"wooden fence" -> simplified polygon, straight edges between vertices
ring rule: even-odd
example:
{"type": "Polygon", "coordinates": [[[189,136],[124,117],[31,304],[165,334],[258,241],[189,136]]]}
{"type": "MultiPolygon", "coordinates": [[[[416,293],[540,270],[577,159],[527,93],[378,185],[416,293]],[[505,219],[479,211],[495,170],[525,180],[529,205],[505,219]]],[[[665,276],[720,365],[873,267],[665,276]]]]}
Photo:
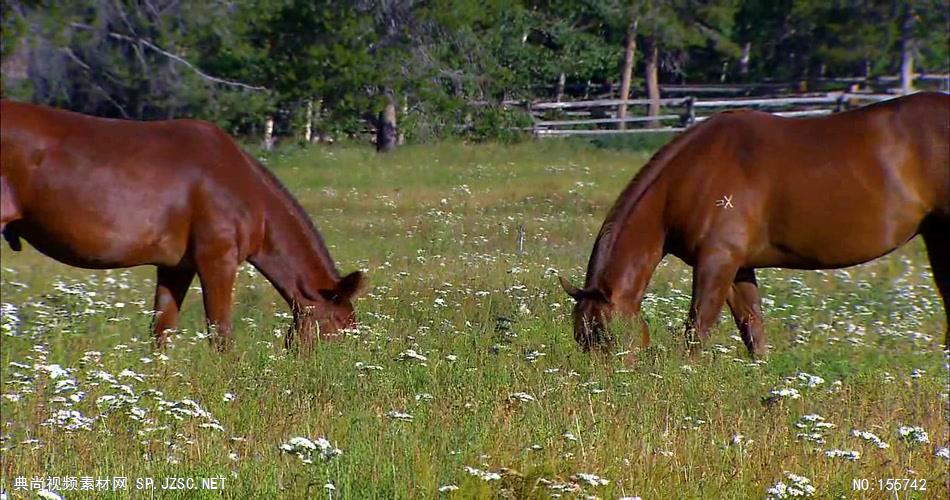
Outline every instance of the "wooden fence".
{"type": "Polygon", "coordinates": [[[644,112],[650,101],[646,99],[630,99],[625,102],[631,115],[621,119],[616,117],[616,110],[624,101],[617,99],[604,99],[583,101],[522,103],[535,121],[529,130],[539,137],[554,137],[558,136],[678,132],[697,122],[703,121],[716,112],[729,109],[746,108],[764,109],[779,116],[794,117],[825,115],[866,104],[896,97],[896,95],[837,92],[815,95],[798,95],[770,98],[720,98],[698,99],[694,97],[659,99],[661,111],[657,116],[646,116],[644,112]],[[624,128],[619,128],[622,121],[624,128]]]}
{"type": "MultiPolygon", "coordinates": [[[[808,92],[841,92],[856,85],[865,92],[888,92],[900,83],[900,75],[881,75],[873,77],[847,77],[823,78],[795,81],[775,81],[690,84],[660,83],[661,94],[665,96],[686,96],[709,95],[741,97],[761,97],[808,92]]],[[[620,86],[618,81],[589,82],[568,84],[562,87],[556,84],[536,85],[532,87],[532,94],[539,97],[554,99],[560,94],[564,96],[563,100],[584,100],[618,98],[620,86]]],[[[950,91],[950,74],[942,73],[916,73],[913,81],[923,89],[950,91]]],[[[635,93],[643,89],[631,89],[635,93]]]]}

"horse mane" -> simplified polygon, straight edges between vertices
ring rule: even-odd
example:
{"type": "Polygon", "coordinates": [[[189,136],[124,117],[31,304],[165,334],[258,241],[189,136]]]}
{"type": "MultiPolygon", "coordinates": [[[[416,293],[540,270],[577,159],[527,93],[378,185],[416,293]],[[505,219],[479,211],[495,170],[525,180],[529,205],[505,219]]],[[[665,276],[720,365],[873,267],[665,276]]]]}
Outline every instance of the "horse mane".
{"type": "Polygon", "coordinates": [[[261,175],[269,186],[275,189],[281,201],[292,215],[309,234],[311,246],[335,280],[339,280],[340,275],[330,255],[322,236],[316,228],[308,214],[293,195],[276,176],[272,171],[265,166],[256,158],[241,149],[242,153],[261,175]]]}
{"type": "Polygon", "coordinates": [[[585,286],[590,286],[599,268],[601,263],[605,261],[616,239],[616,227],[626,220],[631,212],[662,173],[663,167],[669,163],[669,159],[679,152],[688,139],[692,137],[701,124],[692,129],[680,134],[659,149],[647,162],[627,185],[614,203],[609,211],[595,241],[593,252],[588,265],[585,286]]]}

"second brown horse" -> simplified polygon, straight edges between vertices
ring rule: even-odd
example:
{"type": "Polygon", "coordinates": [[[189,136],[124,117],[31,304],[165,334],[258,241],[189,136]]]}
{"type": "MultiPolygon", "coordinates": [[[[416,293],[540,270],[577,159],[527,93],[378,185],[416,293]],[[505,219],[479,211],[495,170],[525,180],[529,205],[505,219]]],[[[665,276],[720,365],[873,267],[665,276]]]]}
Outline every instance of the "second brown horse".
{"type": "Polygon", "coordinates": [[[659,151],[628,185],[610,210],[595,242],[582,290],[562,279],[562,287],[577,301],[574,312],[574,336],[586,350],[604,341],[604,324],[616,315],[631,317],[639,323],[644,347],[649,339],[646,323],[640,318],[641,301],[652,273],[664,255],[672,254],[694,267],[686,338],[705,340],[726,302],[750,353],[761,354],[766,348],[755,268],[829,269],[854,265],[881,257],[921,234],[926,245],[937,288],[943,299],[948,321],[945,343],[950,348],[950,146],[950,95],[925,92],[826,117],[789,119],[753,111],[723,112],[685,132],[659,151]]]}
{"type": "Polygon", "coordinates": [[[97,118],[50,108],[3,100],[0,104],[0,182],[1,194],[0,229],[13,250],[19,250],[21,237],[48,256],[72,266],[100,269],[148,265],[157,265],[154,332],[157,344],[165,345],[168,330],[176,328],[182,302],[196,274],[200,280],[207,319],[214,334],[211,339],[220,349],[230,344],[233,287],[238,266],[246,260],[261,271],[293,309],[294,323],[285,340],[289,347],[296,331],[305,350],[311,346],[316,328],[322,336],[335,336],[342,329],[356,325],[351,300],[361,286],[363,277],[358,271],[341,278],[321,238],[302,208],[271,173],[242,151],[228,135],[210,123],[188,120],[138,122],[97,118]]]}

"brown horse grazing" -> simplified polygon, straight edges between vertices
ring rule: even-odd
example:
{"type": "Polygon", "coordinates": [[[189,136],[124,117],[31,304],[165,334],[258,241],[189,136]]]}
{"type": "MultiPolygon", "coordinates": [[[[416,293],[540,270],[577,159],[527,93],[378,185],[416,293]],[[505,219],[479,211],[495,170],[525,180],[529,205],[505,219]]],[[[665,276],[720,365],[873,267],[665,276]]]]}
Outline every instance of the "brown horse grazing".
{"type": "Polygon", "coordinates": [[[47,256],[73,266],[97,269],[157,265],[154,334],[159,347],[167,343],[167,330],[176,327],[181,306],[193,278],[198,275],[213,343],[222,349],[230,345],[232,294],[238,264],[246,260],[259,269],[292,308],[295,322],[285,338],[288,348],[297,331],[304,351],[312,346],[315,323],[321,336],[336,336],[341,329],[356,325],[351,300],[364,280],[358,271],[341,278],[321,238],[302,208],[271,173],[239,148],[225,132],[210,123],[188,120],[138,122],[97,118],[66,111],[3,100],[0,104],[0,183],[2,190],[0,229],[13,250],[19,250],[21,237],[47,256]]]}
{"type": "MultiPolygon", "coordinates": [[[[821,118],[780,118],[767,113],[746,110],[720,113],[682,134],[655,154],[618,197],[599,232],[588,266],[584,289],[578,289],[562,278],[561,285],[577,302],[574,311],[574,337],[585,350],[603,341],[605,323],[616,315],[631,317],[639,323],[644,347],[650,339],[645,322],[639,317],[641,300],[652,273],[664,255],[673,254],[694,268],[686,340],[705,340],[727,302],[747,348],[754,356],[766,350],[760,299],[755,276],[755,268],[830,269],[865,263],[897,249],[918,234],[925,240],[933,274],[950,322],[950,118],[950,96],[938,93],[920,93],[821,118]]],[[[950,324],[945,342],[950,346],[950,324]]]]}

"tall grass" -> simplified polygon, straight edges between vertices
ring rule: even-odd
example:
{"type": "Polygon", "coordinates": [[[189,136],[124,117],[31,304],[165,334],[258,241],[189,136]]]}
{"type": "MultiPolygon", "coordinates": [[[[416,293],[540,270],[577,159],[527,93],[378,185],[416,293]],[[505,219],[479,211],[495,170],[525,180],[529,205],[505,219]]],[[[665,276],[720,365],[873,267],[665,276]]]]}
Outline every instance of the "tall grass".
{"type": "Polygon", "coordinates": [[[649,155],[645,152],[555,141],[509,145],[449,143],[405,147],[390,156],[353,146],[286,148],[265,159],[316,221],[342,271],[365,269],[371,286],[357,303],[361,329],[340,342],[320,344],[311,357],[288,355],[281,346],[289,312],[276,293],[249,267],[242,269],[236,289],[236,349],[221,357],[206,342],[197,285],[186,302],[182,328],[167,351],[154,353],[148,334],[153,277],[151,268],[93,272],[64,267],[28,249],[20,254],[2,250],[2,450],[2,489],[14,497],[37,495],[15,489],[16,477],[129,477],[128,491],[59,491],[66,498],[180,497],[351,498],[639,496],[643,498],[761,498],[789,472],[809,478],[817,497],[884,497],[882,491],[852,491],[852,480],[899,478],[926,480],[926,491],[911,491],[910,498],[947,498],[949,460],[937,455],[950,441],[946,356],[940,351],[943,312],[919,241],[886,258],[842,272],[761,271],[771,355],[765,362],[749,361],[730,321],[721,321],[704,353],[692,360],[683,353],[681,329],[689,299],[689,268],[669,258],[656,273],[644,306],[653,331],[653,345],[628,369],[617,356],[590,356],[579,351],[570,335],[570,300],[556,284],[556,272],[580,281],[595,235],[610,203],[649,155]],[[161,491],[165,477],[224,477],[224,491],[161,491]],[[280,446],[297,437],[325,438],[343,454],[329,458],[283,451],[280,446]],[[803,415],[816,414],[835,426],[813,433],[803,415]],[[921,426],[928,442],[898,435],[902,426],[921,426]],[[872,432],[888,445],[887,449],[852,434],[852,430],[872,432]],[[155,478],[155,491],[136,491],[134,478],[155,478]],[[834,449],[860,452],[857,460],[824,455],[834,449]],[[797,389],[799,398],[775,396],[781,389],[797,389]]]}

